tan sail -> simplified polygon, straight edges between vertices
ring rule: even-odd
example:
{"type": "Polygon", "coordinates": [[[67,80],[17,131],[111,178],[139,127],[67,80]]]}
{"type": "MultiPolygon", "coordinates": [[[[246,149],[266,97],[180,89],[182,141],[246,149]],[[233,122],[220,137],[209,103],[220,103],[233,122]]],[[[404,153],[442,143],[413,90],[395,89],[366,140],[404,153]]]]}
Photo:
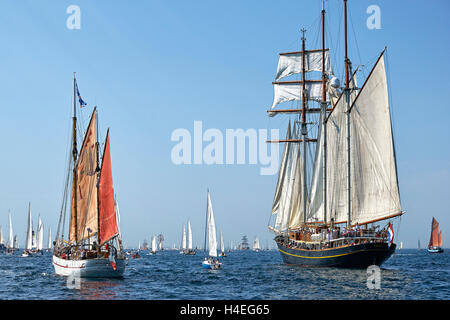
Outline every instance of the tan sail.
{"type": "Polygon", "coordinates": [[[72,205],[69,241],[74,242],[75,240],[80,241],[92,236],[97,233],[98,227],[97,185],[97,148],[96,144],[97,140],[97,128],[96,109],[94,109],[80,152],[76,168],[77,181],[76,188],[77,195],[76,211],[73,194],[72,192],[72,205]],[[75,239],[75,232],[78,234],[75,239]]]}

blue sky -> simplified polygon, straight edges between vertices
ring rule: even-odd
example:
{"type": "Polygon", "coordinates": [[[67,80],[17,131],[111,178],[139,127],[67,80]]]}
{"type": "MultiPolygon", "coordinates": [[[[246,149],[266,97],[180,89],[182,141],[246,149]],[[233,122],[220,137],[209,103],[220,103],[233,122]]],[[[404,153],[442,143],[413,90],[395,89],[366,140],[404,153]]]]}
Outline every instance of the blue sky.
{"type": "MultiPolygon", "coordinates": [[[[2,40],[0,90],[1,94],[0,145],[3,151],[0,169],[0,222],[3,232],[7,232],[8,210],[12,211],[14,228],[22,246],[25,239],[27,204],[31,201],[34,224],[40,212],[45,227],[51,226],[55,234],[61,201],[71,121],[72,75],[76,70],[80,93],[89,106],[82,112],[85,126],[93,106],[98,105],[102,138],[110,126],[114,184],[119,200],[124,241],[130,246],[156,233],[164,233],[167,245],[179,244],[182,224],[190,217],[194,234],[194,246],[203,244],[206,189],[210,188],[218,229],[223,230],[225,242],[237,241],[245,234],[252,240],[257,234],[264,246],[273,237],[266,229],[277,176],[260,176],[260,165],[173,165],[170,157],[174,142],[170,141],[171,132],[179,127],[193,131],[193,121],[202,120],[204,129],[249,129],[286,128],[287,117],[268,119],[266,111],[273,101],[272,85],[279,52],[299,49],[301,27],[308,28],[307,43],[311,49],[316,43],[321,1],[124,1],[95,1],[5,0],[0,2],[0,36],[2,40]],[[68,30],[66,8],[73,3],[81,8],[81,30],[68,30]]],[[[406,247],[416,247],[419,238],[423,247],[428,241],[432,215],[438,219],[444,234],[444,246],[448,247],[450,195],[450,156],[448,98],[450,63],[448,1],[403,1],[349,0],[349,55],[354,64],[367,64],[366,74],[382,49],[387,45],[393,120],[402,204],[407,213],[402,219],[398,236],[406,247]],[[374,4],[381,8],[381,29],[368,30],[366,8],[374,4]]],[[[337,73],[343,62],[342,0],[327,0],[329,46],[337,73]]]]}

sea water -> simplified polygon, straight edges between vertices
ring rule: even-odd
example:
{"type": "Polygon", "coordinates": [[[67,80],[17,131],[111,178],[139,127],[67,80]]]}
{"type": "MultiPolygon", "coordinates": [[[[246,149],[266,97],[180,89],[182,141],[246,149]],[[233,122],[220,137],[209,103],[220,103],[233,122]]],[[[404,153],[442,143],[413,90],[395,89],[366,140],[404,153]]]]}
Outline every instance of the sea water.
{"type": "Polygon", "coordinates": [[[450,249],[441,254],[430,254],[424,249],[403,249],[397,251],[379,270],[378,286],[373,286],[370,277],[374,274],[366,269],[359,270],[331,268],[307,268],[286,265],[282,262],[279,252],[274,250],[255,252],[250,250],[229,252],[227,257],[223,258],[224,268],[216,271],[201,268],[203,253],[187,256],[175,251],[161,251],[154,255],[149,255],[144,251],[139,259],[129,259],[123,279],[83,279],[73,282],[55,274],[51,261],[51,253],[29,257],[21,257],[21,252],[17,252],[13,255],[0,254],[0,299],[6,300],[13,299],[27,300],[54,299],[60,300],[75,299],[89,300],[94,299],[146,300],[209,299],[241,300],[239,299],[288,300],[371,299],[395,300],[402,299],[450,299],[450,249]]]}

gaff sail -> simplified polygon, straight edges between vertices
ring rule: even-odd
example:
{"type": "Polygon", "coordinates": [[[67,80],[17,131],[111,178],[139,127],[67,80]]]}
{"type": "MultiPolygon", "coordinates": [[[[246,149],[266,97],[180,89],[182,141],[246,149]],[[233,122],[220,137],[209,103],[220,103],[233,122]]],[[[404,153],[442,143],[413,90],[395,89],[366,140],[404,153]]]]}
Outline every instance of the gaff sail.
{"type": "Polygon", "coordinates": [[[118,234],[118,229],[114,201],[114,197],[111,162],[109,135],[109,129],[106,138],[100,175],[99,186],[98,191],[99,207],[100,241],[101,245],[109,240],[118,234]]]}

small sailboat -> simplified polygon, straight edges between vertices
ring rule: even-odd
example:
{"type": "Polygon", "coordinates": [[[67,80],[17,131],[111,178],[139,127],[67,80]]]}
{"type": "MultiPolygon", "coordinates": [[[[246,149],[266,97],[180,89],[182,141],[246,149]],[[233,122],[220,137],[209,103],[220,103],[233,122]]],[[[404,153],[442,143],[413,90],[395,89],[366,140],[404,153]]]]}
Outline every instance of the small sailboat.
{"type": "Polygon", "coordinates": [[[157,248],[156,240],[156,236],[153,236],[152,239],[151,245],[151,249],[149,253],[149,255],[153,255],[156,254],[157,248]]]}
{"type": "Polygon", "coordinates": [[[205,257],[201,264],[203,268],[216,270],[222,268],[222,264],[217,258],[217,245],[215,223],[214,216],[210,196],[209,189],[207,195],[207,208],[206,215],[205,238],[205,242],[204,246],[205,250],[205,257]],[[208,258],[206,255],[207,246],[208,248],[208,258]]]}
{"type": "Polygon", "coordinates": [[[184,254],[184,252],[186,248],[186,232],[185,227],[183,224],[182,235],[182,239],[180,249],[180,254],[184,254]]]}
{"type": "Polygon", "coordinates": [[[433,253],[441,253],[443,252],[442,243],[443,245],[442,238],[442,231],[439,231],[439,224],[435,218],[433,216],[432,220],[431,231],[430,239],[428,247],[428,252],[433,253]]]}
{"type": "Polygon", "coordinates": [[[43,235],[44,227],[41,219],[39,214],[38,219],[38,224],[36,232],[36,250],[37,252],[42,254],[43,246],[43,235]]]}
{"type": "Polygon", "coordinates": [[[183,251],[185,255],[195,255],[197,250],[193,249],[192,232],[192,231],[189,219],[187,225],[188,226],[187,231],[187,248],[183,251]]]}
{"type": "Polygon", "coordinates": [[[9,213],[9,233],[7,249],[7,253],[13,253],[14,251],[14,241],[13,234],[12,219],[10,211],[9,213]]]}
{"type": "Polygon", "coordinates": [[[220,240],[221,254],[220,252],[219,256],[224,257],[226,257],[225,248],[223,238],[222,231],[220,231],[220,240]]]}
{"type": "Polygon", "coordinates": [[[72,151],[70,155],[63,198],[52,260],[56,275],[83,277],[122,277],[126,266],[126,261],[119,232],[117,217],[115,208],[111,161],[109,131],[108,129],[105,140],[103,154],[99,151],[100,145],[98,137],[97,108],[94,107],[79,153],[77,147],[77,111],[76,98],[78,97],[80,108],[87,104],[81,98],[74,75],[73,86],[72,151]],[[66,208],[70,207],[69,233],[68,240],[64,239],[66,208]]]}
{"type": "Polygon", "coordinates": [[[27,232],[25,245],[25,249],[22,254],[22,257],[28,257],[32,255],[35,252],[34,247],[34,232],[32,229],[33,224],[32,222],[31,209],[31,205],[29,202],[28,211],[28,217],[27,232]]]}
{"type": "Polygon", "coordinates": [[[51,228],[49,228],[48,235],[48,241],[46,251],[49,252],[51,251],[52,247],[52,243],[51,228]]]}
{"type": "Polygon", "coordinates": [[[261,250],[260,245],[260,243],[258,237],[255,237],[255,239],[253,245],[253,251],[259,252],[261,250]]]}
{"type": "Polygon", "coordinates": [[[4,243],[4,241],[1,226],[0,229],[0,252],[5,252],[7,248],[4,243]]]}

